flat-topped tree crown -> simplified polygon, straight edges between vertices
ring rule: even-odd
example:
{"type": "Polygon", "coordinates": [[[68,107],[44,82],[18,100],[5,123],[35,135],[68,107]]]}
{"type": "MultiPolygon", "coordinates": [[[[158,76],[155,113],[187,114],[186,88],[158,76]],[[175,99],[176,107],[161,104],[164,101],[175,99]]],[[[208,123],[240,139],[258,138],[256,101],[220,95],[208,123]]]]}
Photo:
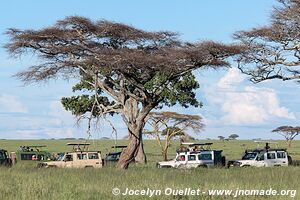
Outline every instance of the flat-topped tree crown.
{"type": "Polygon", "coordinates": [[[121,156],[120,163],[124,162],[121,168],[126,168],[136,153],[142,137],[142,132],[145,122],[145,118],[152,109],[163,104],[170,106],[178,103],[186,107],[190,105],[199,106],[200,104],[195,97],[194,89],[200,87],[192,73],[194,69],[211,67],[216,68],[229,65],[225,59],[240,52],[240,46],[226,45],[210,41],[195,43],[182,42],[176,33],[167,31],[153,32],[141,30],[128,25],[102,20],[95,22],[83,17],[74,16],[58,21],[55,25],[39,30],[25,30],[9,29],[7,33],[10,37],[10,42],[5,46],[12,55],[18,55],[31,52],[37,55],[41,61],[37,64],[15,75],[26,83],[45,81],[56,77],[69,78],[77,78],[81,81],[80,85],[85,84],[91,91],[95,92],[91,106],[82,107],[74,112],[74,106],[82,106],[82,104],[75,105],[76,99],[67,103],[68,109],[74,113],[80,114],[88,111],[95,115],[102,116],[108,113],[120,113],[128,128],[129,134],[131,135],[128,147],[124,152],[125,156],[121,156]],[[98,99],[103,93],[113,98],[111,102],[106,98],[98,99]]]}
{"type": "Polygon", "coordinates": [[[239,40],[244,47],[244,51],[238,58],[239,67],[243,73],[250,75],[253,82],[259,82],[272,79],[279,79],[284,81],[289,80],[300,80],[300,23],[300,0],[276,0],[279,2],[279,6],[275,7],[272,12],[270,23],[265,26],[254,28],[248,31],[240,31],[235,34],[235,38],[239,40]]]}

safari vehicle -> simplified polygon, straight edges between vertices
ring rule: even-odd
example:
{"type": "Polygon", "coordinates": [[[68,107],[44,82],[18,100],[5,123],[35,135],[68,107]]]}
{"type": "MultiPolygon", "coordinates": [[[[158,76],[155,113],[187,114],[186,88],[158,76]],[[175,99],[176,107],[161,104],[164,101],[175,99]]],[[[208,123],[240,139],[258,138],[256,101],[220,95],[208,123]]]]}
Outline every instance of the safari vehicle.
{"type": "Polygon", "coordinates": [[[2,149],[0,149],[0,165],[3,166],[10,166],[12,165],[12,161],[11,158],[9,158],[8,152],[6,150],[2,149]]]}
{"type": "Polygon", "coordinates": [[[74,149],[70,152],[68,152],[60,153],[56,160],[57,161],[52,161],[40,163],[39,162],[38,167],[49,168],[53,167],[64,168],[89,168],[87,167],[96,168],[102,168],[103,164],[101,157],[101,152],[99,151],[89,151],[88,148],[89,143],[69,143],[66,145],[72,145],[74,149]]]}
{"type": "Polygon", "coordinates": [[[254,149],[246,150],[241,160],[237,160],[231,161],[228,162],[228,167],[234,166],[241,167],[247,167],[251,166],[256,167],[264,167],[283,166],[287,166],[291,164],[292,160],[292,159],[288,154],[286,150],[287,149],[277,148],[271,148],[267,145],[271,143],[276,144],[275,142],[266,142],[266,147],[264,148],[258,148],[254,149]]]}
{"type": "Polygon", "coordinates": [[[18,150],[16,152],[16,159],[19,161],[45,161],[50,159],[51,157],[51,153],[47,151],[41,149],[47,146],[43,145],[35,145],[33,146],[20,146],[18,150]]]}
{"type": "Polygon", "coordinates": [[[115,149],[114,150],[113,152],[108,152],[110,153],[106,154],[106,156],[104,160],[105,161],[105,165],[109,165],[114,164],[119,161],[120,156],[123,150],[124,149],[128,147],[126,146],[112,146],[111,148],[115,149]],[[121,149],[122,150],[117,150],[117,149],[121,149]]]}
{"type": "Polygon", "coordinates": [[[206,167],[225,166],[225,158],[222,154],[222,150],[211,150],[210,147],[213,143],[182,143],[181,147],[177,149],[177,153],[175,158],[173,160],[167,161],[158,162],[157,165],[158,168],[181,168],[185,169],[201,167],[206,167]],[[189,146],[187,147],[183,146],[185,145],[189,146]]]}

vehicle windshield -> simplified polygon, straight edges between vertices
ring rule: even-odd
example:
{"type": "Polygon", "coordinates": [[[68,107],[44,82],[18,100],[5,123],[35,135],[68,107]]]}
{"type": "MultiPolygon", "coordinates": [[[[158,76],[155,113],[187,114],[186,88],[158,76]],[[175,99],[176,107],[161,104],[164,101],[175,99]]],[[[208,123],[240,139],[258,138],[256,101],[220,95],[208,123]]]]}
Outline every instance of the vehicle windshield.
{"type": "Polygon", "coordinates": [[[65,153],[60,153],[62,154],[57,155],[55,158],[56,161],[62,161],[64,157],[65,153]]]}
{"type": "Polygon", "coordinates": [[[120,154],[109,154],[108,156],[107,154],[106,160],[109,161],[118,161],[120,156],[120,154]]]}
{"type": "Polygon", "coordinates": [[[5,153],[4,152],[0,152],[0,160],[2,160],[6,158],[5,153]]]}
{"type": "Polygon", "coordinates": [[[256,158],[257,154],[256,152],[249,152],[245,153],[245,154],[242,159],[243,160],[254,160],[256,158]]]}

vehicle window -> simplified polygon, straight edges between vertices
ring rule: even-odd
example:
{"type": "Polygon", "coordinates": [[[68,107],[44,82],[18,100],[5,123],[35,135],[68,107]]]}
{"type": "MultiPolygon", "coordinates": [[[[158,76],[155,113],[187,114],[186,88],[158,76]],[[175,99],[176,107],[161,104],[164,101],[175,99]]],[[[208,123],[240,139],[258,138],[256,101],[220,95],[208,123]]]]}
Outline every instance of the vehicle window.
{"type": "Polygon", "coordinates": [[[99,159],[98,153],[89,153],[88,156],[89,159],[99,159]]]}
{"type": "Polygon", "coordinates": [[[40,153],[37,157],[38,162],[39,161],[41,161],[45,160],[45,156],[41,154],[40,153]]]}
{"type": "Polygon", "coordinates": [[[4,153],[2,152],[0,152],[0,160],[2,160],[6,158],[4,153]]]}
{"type": "Polygon", "coordinates": [[[88,159],[87,158],[87,154],[77,154],[77,159],[82,160],[88,159]]]}
{"type": "Polygon", "coordinates": [[[65,161],[73,161],[73,156],[71,155],[66,155],[65,161]]]}
{"type": "Polygon", "coordinates": [[[286,156],[285,152],[277,152],[277,158],[286,158],[286,156]]]}
{"type": "Polygon", "coordinates": [[[196,159],[196,155],[189,155],[188,158],[189,161],[195,161],[196,159]]]}
{"type": "Polygon", "coordinates": [[[65,153],[60,153],[56,156],[55,156],[54,160],[57,161],[62,161],[64,157],[65,153]]]}
{"type": "Polygon", "coordinates": [[[275,159],[276,158],[275,153],[267,153],[267,159],[275,159]]]}
{"type": "Polygon", "coordinates": [[[243,156],[242,160],[254,160],[256,158],[257,154],[258,153],[253,152],[249,152],[247,153],[243,156]]]}
{"type": "Polygon", "coordinates": [[[109,155],[106,157],[107,162],[108,161],[117,161],[118,158],[117,155],[113,154],[109,155]]]}
{"type": "Polygon", "coordinates": [[[177,157],[177,161],[185,161],[185,155],[181,155],[177,157]]]}
{"type": "Polygon", "coordinates": [[[264,159],[264,153],[260,153],[257,158],[258,161],[263,161],[264,159]]]}
{"type": "Polygon", "coordinates": [[[210,154],[199,154],[198,157],[199,160],[212,160],[212,155],[210,154]]]}
{"type": "Polygon", "coordinates": [[[33,154],[21,154],[21,160],[33,160],[33,158],[37,155],[33,154]]]}

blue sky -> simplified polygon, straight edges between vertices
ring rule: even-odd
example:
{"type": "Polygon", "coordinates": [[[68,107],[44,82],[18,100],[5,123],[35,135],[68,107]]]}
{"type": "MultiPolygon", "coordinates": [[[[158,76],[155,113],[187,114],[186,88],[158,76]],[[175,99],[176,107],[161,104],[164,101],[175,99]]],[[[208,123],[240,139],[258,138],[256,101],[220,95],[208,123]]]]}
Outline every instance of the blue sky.
{"type": "MultiPolygon", "coordinates": [[[[267,24],[272,7],[277,4],[275,0],[253,0],[249,1],[231,0],[224,1],[218,0],[192,0],[188,1],[170,0],[161,1],[157,0],[151,1],[106,1],[92,0],[88,1],[72,0],[60,1],[56,0],[48,1],[35,1],[31,0],[23,1],[10,0],[2,3],[0,10],[0,44],[2,46],[9,41],[4,33],[8,28],[13,27],[23,29],[36,29],[51,25],[58,20],[71,15],[78,15],[88,17],[94,20],[103,19],[126,23],[142,29],[154,31],[167,30],[178,32],[182,40],[197,41],[209,39],[228,43],[233,42],[232,35],[235,31],[249,29],[253,27],[267,24]]],[[[238,133],[242,139],[263,138],[280,138],[269,131],[278,126],[287,124],[296,125],[300,118],[297,99],[299,98],[299,86],[292,82],[269,81],[255,85],[248,81],[246,77],[234,69],[215,71],[211,70],[205,71],[199,70],[195,72],[201,87],[197,92],[197,96],[204,104],[203,108],[192,108],[184,109],[178,106],[165,109],[174,110],[184,113],[200,114],[205,118],[206,126],[205,130],[196,137],[200,138],[215,138],[219,135],[227,136],[232,133],[238,133]]],[[[17,72],[35,63],[35,57],[30,55],[16,59],[11,59],[4,49],[0,47],[0,138],[27,139],[73,137],[86,137],[84,124],[79,127],[75,124],[76,120],[68,112],[64,111],[59,102],[61,97],[71,95],[71,87],[74,82],[69,82],[58,80],[51,81],[40,85],[32,85],[24,87],[20,81],[11,76],[17,72]]],[[[104,136],[111,137],[111,130],[106,122],[92,132],[95,139],[104,136]]],[[[113,120],[120,136],[126,135],[126,128],[118,116],[113,120]]]]}

